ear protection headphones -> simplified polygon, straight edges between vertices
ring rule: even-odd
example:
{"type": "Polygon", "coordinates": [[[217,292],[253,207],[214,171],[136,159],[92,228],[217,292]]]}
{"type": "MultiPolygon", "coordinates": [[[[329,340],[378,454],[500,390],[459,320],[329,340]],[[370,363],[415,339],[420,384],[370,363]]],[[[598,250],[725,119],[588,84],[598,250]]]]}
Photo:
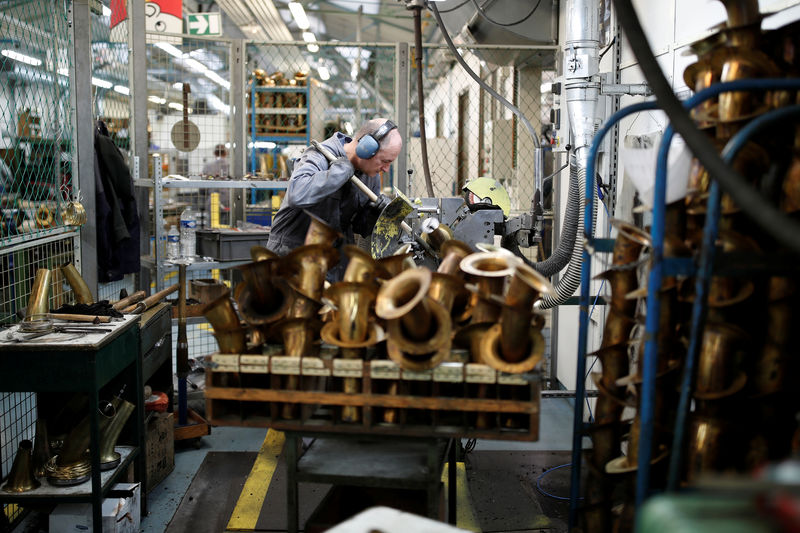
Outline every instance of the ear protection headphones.
{"type": "Polygon", "coordinates": [[[380,142],[392,129],[396,129],[397,125],[390,120],[388,120],[384,123],[372,133],[364,135],[359,140],[356,149],[356,155],[362,159],[369,159],[375,156],[380,148],[380,142]]]}

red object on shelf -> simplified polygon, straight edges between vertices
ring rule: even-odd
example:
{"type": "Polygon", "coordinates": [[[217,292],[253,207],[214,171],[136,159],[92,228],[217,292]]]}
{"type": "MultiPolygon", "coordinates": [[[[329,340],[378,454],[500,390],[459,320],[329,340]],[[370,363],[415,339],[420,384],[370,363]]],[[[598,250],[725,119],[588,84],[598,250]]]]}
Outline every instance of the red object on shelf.
{"type": "Polygon", "coordinates": [[[163,392],[153,391],[150,397],[145,400],[145,411],[166,412],[168,404],[168,399],[167,395],[163,392]]]}

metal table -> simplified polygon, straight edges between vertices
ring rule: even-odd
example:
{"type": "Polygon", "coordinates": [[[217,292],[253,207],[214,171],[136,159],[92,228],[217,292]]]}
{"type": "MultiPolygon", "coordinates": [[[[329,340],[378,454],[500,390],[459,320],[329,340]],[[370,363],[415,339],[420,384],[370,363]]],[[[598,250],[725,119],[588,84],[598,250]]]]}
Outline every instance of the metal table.
{"type": "Polygon", "coordinates": [[[8,339],[17,337],[17,326],[4,330],[0,335],[0,390],[10,392],[81,392],[87,394],[90,417],[90,430],[91,482],[69,487],[55,487],[43,480],[41,486],[33,490],[17,494],[0,492],[0,503],[30,504],[52,502],[92,503],[94,532],[102,532],[102,501],[122,472],[133,462],[135,479],[142,483],[141,508],[143,517],[146,513],[144,447],[144,408],[138,315],[127,315],[123,320],[102,325],[113,331],[87,334],[77,338],[64,334],[51,334],[28,341],[18,342],[8,339]],[[121,463],[112,471],[100,473],[100,437],[98,419],[100,389],[118,377],[125,386],[127,396],[136,407],[127,424],[132,427],[134,446],[116,449],[122,453],[121,463]]]}
{"type": "Polygon", "coordinates": [[[298,483],[311,482],[367,487],[414,489],[426,491],[428,516],[438,519],[441,478],[441,467],[446,458],[448,465],[448,521],[455,525],[456,515],[456,443],[455,439],[429,438],[415,438],[391,436],[340,434],[286,431],[287,493],[288,533],[298,532],[298,483]],[[314,437],[313,441],[303,454],[299,453],[302,437],[314,437]]]}

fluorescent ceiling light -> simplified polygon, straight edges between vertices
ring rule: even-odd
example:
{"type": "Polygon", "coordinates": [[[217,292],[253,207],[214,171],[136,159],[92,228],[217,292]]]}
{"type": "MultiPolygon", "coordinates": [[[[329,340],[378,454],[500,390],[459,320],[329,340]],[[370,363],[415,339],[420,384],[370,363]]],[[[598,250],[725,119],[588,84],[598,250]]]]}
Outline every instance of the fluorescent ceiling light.
{"type": "Polygon", "coordinates": [[[213,109],[227,115],[230,115],[230,106],[226,104],[219,98],[213,94],[208,94],[207,99],[208,105],[213,109]]]}
{"type": "Polygon", "coordinates": [[[169,54],[177,58],[183,58],[183,52],[172,44],[165,42],[156,42],[155,45],[169,54]]]}
{"type": "Polygon", "coordinates": [[[306,30],[310,28],[310,24],[303,7],[299,2],[293,1],[289,2],[288,6],[293,16],[296,23],[301,30],[306,30]]]}
{"type": "Polygon", "coordinates": [[[57,71],[58,74],[64,76],[68,76],[69,74],[69,70],[66,68],[59,68],[57,71]]]}
{"type": "Polygon", "coordinates": [[[329,80],[330,78],[330,73],[327,67],[323,66],[319,66],[317,69],[320,77],[323,81],[329,80]]]}
{"type": "Polygon", "coordinates": [[[181,82],[177,82],[172,85],[172,88],[178,90],[182,90],[183,86],[183,83],[181,82]]]}
{"type": "Polygon", "coordinates": [[[111,9],[108,7],[104,5],[102,7],[102,15],[105,17],[110,17],[112,13],[111,9]]]}
{"type": "Polygon", "coordinates": [[[162,105],[166,103],[166,99],[153,95],[152,95],[148,97],[148,101],[158,104],[162,105]]]}
{"type": "Polygon", "coordinates": [[[0,54],[11,59],[33,66],[38,66],[42,64],[42,60],[11,50],[3,49],[5,50],[0,51],[0,54]]]}
{"type": "Polygon", "coordinates": [[[114,91],[124,95],[130,95],[130,89],[127,87],[119,85],[115,85],[114,87],[114,91]]]}
{"type": "Polygon", "coordinates": [[[205,65],[193,58],[184,58],[184,64],[191,69],[196,71],[200,73],[204,73],[209,69],[205,65]]]}
{"type": "Polygon", "coordinates": [[[182,111],[183,109],[183,105],[179,103],[175,102],[171,102],[167,104],[169,108],[175,109],[179,111],[182,111]]]}
{"type": "Polygon", "coordinates": [[[276,147],[276,145],[274,142],[264,141],[257,141],[255,142],[248,143],[248,148],[253,149],[251,148],[262,149],[272,149],[276,147]]]}
{"type": "MultiPolygon", "coordinates": [[[[302,34],[304,41],[308,43],[316,43],[316,38],[313,32],[305,31],[302,34]]],[[[314,53],[319,51],[319,46],[315,44],[310,44],[306,47],[310,52],[314,53]]]]}
{"type": "Polygon", "coordinates": [[[99,78],[93,77],[92,78],[92,84],[99,87],[106,89],[108,89],[113,88],[114,84],[108,81],[99,78]]]}

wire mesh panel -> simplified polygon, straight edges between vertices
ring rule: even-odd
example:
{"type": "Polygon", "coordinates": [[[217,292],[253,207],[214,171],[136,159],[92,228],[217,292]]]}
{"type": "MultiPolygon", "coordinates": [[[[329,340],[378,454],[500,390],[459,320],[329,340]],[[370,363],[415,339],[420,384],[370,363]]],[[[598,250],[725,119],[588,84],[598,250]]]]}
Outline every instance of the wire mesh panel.
{"type": "MultiPolygon", "coordinates": [[[[528,210],[534,191],[534,138],[519,118],[473,79],[457,62],[448,48],[437,46],[425,46],[422,58],[423,96],[427,152],[434,197],[461,195],[465,183],[480,176],[493,177],[505,187],[511,199],[513,210],[528,210]]],[[[504,48],[472,46],[458,49],[467,65],[494,91],[520,110],[533,127],[533,133],[541,142],[550,123],[548,95],[541,92],[542,85],[548,85],[554,78],[555,51],[550,48],[504,48]]],[[[427,196],[423,168],[421,133],[419,121],[420,109],[417,94],[417,62],[413,56],[410,65],[409,145],[410,193],[414,196],[427,196]]]]}
{"type": "Polygon", "coordinates": [[[72,139],[69,115],[69,39],[66,1],[17,2],[5,7],[0,15],[0,33],[3,37],[0,47],[0,210],[0,247],[51,233],[65,225],[62,213],[67,204],[72,187],[71,147],[72,139]]]}

